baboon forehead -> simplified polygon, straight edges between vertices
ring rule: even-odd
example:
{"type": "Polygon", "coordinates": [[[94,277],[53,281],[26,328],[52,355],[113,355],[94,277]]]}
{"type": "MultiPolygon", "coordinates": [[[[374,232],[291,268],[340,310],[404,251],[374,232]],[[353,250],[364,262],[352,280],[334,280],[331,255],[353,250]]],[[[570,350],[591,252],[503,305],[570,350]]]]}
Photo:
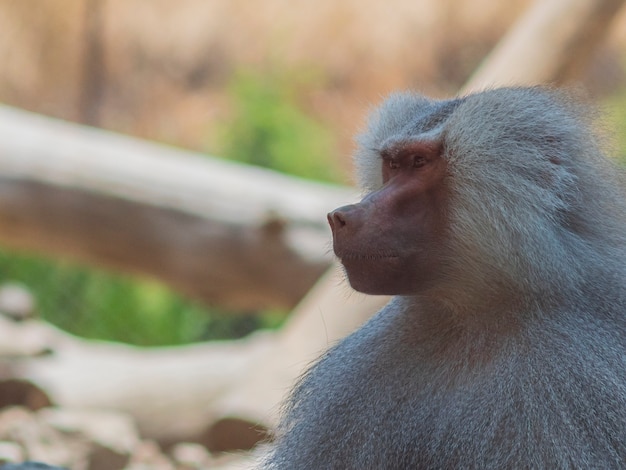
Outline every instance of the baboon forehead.
{"type": "Polygon", "coordinates": [[[440,100],[428,98],[421,94],[410,92],[394,93],[384,100],[370,116],[370,132],[383,134],[409,132],[427,132],[445,121],[453,115],[463,115],[464,119],[471,117],[478,118],[480,122],[494,115],[504,126],[508,120],[520,116],[538,119],[556,110],[565,111],[569,106],[567,96],[554,90],[540,87],[511,87],[490,89],[456,98],[440,100]]]}
{"type": "Polygon", "coordinates": [[[445,122],[458,106],[463,102],[466,98],[457,98],[446,100],[434,100],[415,93],[396,93],[387,98],[380,106],[370,121],[369,132],[378,138],[379,144],[389,137],[409,137],[432,131],[445,123],[445,122]]]}

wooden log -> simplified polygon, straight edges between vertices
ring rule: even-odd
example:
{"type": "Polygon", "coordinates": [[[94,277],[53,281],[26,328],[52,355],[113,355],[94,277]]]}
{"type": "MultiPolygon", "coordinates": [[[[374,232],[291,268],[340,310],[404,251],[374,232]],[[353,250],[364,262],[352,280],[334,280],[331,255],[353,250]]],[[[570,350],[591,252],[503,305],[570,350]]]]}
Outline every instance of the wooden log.
{"type": "Polygon", "coordinates": [[[0,106],[0,243],[9,248],[39,252],[48,256],[62,257],[159,279],[187,296],[234,309],[255,310],[266,307],[290,308],[300,300],[332,261],[328,251],[330,235],[325,216],[327,211],[354,198],[354,190],[290,177],[268,170],[229,162],[0,106]]]}
{"type": "Polygon", "coordinates": [[[510,30],[476,71],[464,88],[465,92],[495,86],[553,84],[562,84],[576,79],[585,68],[597,46],[603,40],[610,29],[609,25],[623,4],[625,0],[536,0],[534,4],[510,30]]]}

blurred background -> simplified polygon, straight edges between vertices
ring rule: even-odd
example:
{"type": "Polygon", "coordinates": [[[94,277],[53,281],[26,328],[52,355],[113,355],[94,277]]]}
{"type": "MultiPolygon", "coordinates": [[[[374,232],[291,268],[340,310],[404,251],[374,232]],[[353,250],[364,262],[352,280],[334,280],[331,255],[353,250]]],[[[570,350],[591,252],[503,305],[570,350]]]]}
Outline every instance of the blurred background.
{"type": "MultiPolygon", "coordinates": [[[[207,178],[222,175],[218,162],[237,162],[300,178],[288,180],[318,201],[301,209],[311,217],[299,222],[300,242],[305,244],[312,235],[330,239],[326,229],[308,230],[325,224],[324,213],[352,187],[351,162],[354,135],[363,127],[367,112],[387,94],[400,89],[413,89],[438,98],[456,94],[493,48],[533,2],[529,0],[389,0],[246,1],[242,0],[0,0],[0,104],[161,144],[171,149],[167,159],[205,158],[207,178]],[[305,190],[310,180],[323,183],[305,190]]],[[[231,194],[221,193],[223,200],[176,206],[180,213],[158,216],[179,221],[184,233],[172,234],[188,257],[174,259],[155,248],[156,259],[133,271],[133,263],[106,249],[93,258],[69,246],[47,250],[45,242],[20,243],[21,234],[5,236],[17,222],[0,207],[0,312],[37,317],[80,339],[113,341],[135,346],[179,346],[208,341],[244,338],[255,331],[276,331],[287,322],[291,310],[332,262],[327,240],[322,254],[317,240],[309,258],[285,247],[288,231],[298,218],[267,210],[261,221],[242,215],[239,230],[227,223],[204,226],[199,220],[216,207],[239,196],[235,184],[231,194]],[[188,265],[207,263],[195,245],[202,239],[223,241],[225,268],[236,250],[243,250],[238,264],[249,262],[249,283],[266,281],[275,291],[265,296],[245,288],[220,296],[219,281],[207,278],[208,292],[185,288],[185,276],[193,271],[188,265]],[[266,261],[280,259],[282,282],[266,261]],[[174,272],[159,277],[160,262],[174,272]],[[267,253],[252,254],[258,240],[267,253]],[[233,246],[227,244],[229,229],[233,234],[233,246]],[[246,239],[245,226],[255,228],[246,239]]],[[[582,72],[570,84],[600,108],[602,130],[613,137],[613,154],[626,155],[626,12],[622,9],[582,72]]],[[[150,421],[154,409],[176,409],[174,403],[155,401],[141,411],[142,402],[129,391],[119,402],[138,421],[144,437],[195,440],[211,449],[251,448],[260,437],[241,438],[254,422],[273,423],[261,416],[285,391],[271,383],[272,399],[260,397],[257,415],[244,406],[255,392],[242,387],[238,403],[247,422],[232,428],[239,438],[221,446],[215,443],[231,429],[214,426],[217,419],[228,414],[231,391],[192,427],[163,436],[161,421],[150,421]],[[210,422],[212,435],[203,440],[197,437],[197,429],[210,422]]],[[[66,404],[83,403],[73,393],[90,379],[66,375],[61,353],[53,378],[48,362],[36,365],[25,375],[50,386],[51,396],[66,404]]],[[[71,217],[82,204],[88,216],[99,217],[89,191],[65,193],[71,217]]],[[[115,245],[115,231],[128,234],[145,221],[142,217],[127,217],[128,225],[107,226],[102,238],[115,245]]],[[[229,167],[269,188],[287,188],[268,173],[251,173],[242,165],[229,167]]],[[[52,168],[35,138],[33,144],[42,159],[29,170],[43,181],[52,168]]],[[[19,167],[19,158],[9,154],[0,141],[0,173],[19,167]]],[[[9,176],[0,188],[0,197],[7,205],[20,190],[9,176]]],[[[197,407],[187,410],[190,422],[202,401],[182,384],[180,393],[197,407]]],[[[319,336],[344,334],[355,325],[328,329],[321,317],[319,336]]],[[[302,196],[286,190],[277,196],[287,205],[302,196]]],[[[79,173],[89,187],[89,174],[79,165],[62,171],[79,173]]],[[[90,389],[89,405],[109,402],[90,389]]],[[[84,156],[86,161],[113,155],[115,150],[84,156]]],[[[49,216],[34,199],[35,219],[49,216]]],[[[244,286],[242,271],[232,272],[223,272],[244,286]]],[[[113,357],[110,368],[116,375],[124,360],[113,357]]],[[[72,127],[58,131],[70,137],[85,132],[72,127]]],[[[153,186],[133,191],[158,194],[158,177],[153,186]]],[[[142,240],[120,236],[119,241],[136,240],[137,257],[142,252],[142,240]]],[[[61,150],[68,155],[83,151],[71,145],[61,150]]],[[[303,336],[292,336],[305,343],[309,329],[300,326],[303,336]]],[[[127,193],[116,191],[109,209],[127,193]]],[[[8,125],[9,119],[0,105],[0,122],[8,125]]],[[[235,202],[229,211],[234,221],[239,214],[235,202]]],[[[8,339],[7,330],[0,329],[0,342],[8,339]]],[[[147,159],[144,168],[147,175],[154,170],[147,159]]],[[[170,423],[172,414],[163,412],[163,422],[170,423]]],[[[177,195],[184,200],[184,180],[177,195]]],[[[105,459],[104,469],[118,468],[105,459]]],[[[5,373],[0,362],[0,378],[14,375],[5,373]]],[[[127,376],[115,376],[119,387],[127,376]]],[[[92,141],[107,144],[107,136],[92,141]]],[[[166,357],[157,360],[166,369],[166,357]]]]}
{"type": "MultiPolygon", "coordinates": [[[[349,184],[352,141],[369,107],[390,91],[409,88],[440,97],[455,94],[530,1],[493,2],[488,0],[397,0],[390,2],[321,0],[294,4],[281,0],[268,0],[253,3],[241,0],[0,0],[0,102],[43,114],[309,178],[349,184]]],[[[66,262],[3,249],[0,253],[0,281],[22,283],[33,292],[41,316],[76,335],[147,345],[167,345],[207,339],[239,337],[257,328],[278,326],[285,311],[246,312],[226,316],[219,305],[202,305],[176,295],[162,285],[66,262]]],[[[582,79],[582,87],[610,111],[610,125],[622,136],[626,127],[624,66],[626,62],[626,14],[622,14],[604,46],[597,52],[582,79]]]]}

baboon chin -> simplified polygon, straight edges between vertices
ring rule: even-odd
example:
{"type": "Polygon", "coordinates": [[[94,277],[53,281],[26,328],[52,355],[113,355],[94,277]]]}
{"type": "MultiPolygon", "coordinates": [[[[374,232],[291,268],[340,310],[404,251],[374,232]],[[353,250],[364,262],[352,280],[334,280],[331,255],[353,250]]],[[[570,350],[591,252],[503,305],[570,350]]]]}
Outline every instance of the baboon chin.
{"type": "Polygon", "coordinates": [[[626,199],[617,179],[617,170],[605,156],[592,131],[585,106],[564,93],[540,88],[503,88],[439,102],[411,92],[391,95],[372,115],[365,133],[359,136],[355,162],[365,196],[361,202],[328,213],[335,251],[353,288],[364,293],[395,295],[391,302],[361,328],[328,350],[301,378],[286,403],[272,449],[262,466],[271,469],[292,469],[546,468],[626,468],[626,199]]]}

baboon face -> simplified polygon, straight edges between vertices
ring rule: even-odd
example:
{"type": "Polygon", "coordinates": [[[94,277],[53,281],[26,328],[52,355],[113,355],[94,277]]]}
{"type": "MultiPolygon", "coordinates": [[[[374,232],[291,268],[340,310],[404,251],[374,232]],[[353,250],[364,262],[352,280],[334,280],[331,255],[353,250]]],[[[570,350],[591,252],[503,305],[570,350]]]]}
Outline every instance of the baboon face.
{"type": "Polygon", "coordinates": [[[445,233],[445,221],[446,191],[445,183],[446,163],[442,155],[442,147],[440,138],[417,138],[386,141],[380,149],[380,169],[382,176],[382,187],[366,196],[360,203],[339,208],[327,215],[333,234],[333,244],[335,253],[344,266],[351,286],[362,293],[394,295],[416,293],[436,273],[438,254],[442,250],[445,233]]]}

